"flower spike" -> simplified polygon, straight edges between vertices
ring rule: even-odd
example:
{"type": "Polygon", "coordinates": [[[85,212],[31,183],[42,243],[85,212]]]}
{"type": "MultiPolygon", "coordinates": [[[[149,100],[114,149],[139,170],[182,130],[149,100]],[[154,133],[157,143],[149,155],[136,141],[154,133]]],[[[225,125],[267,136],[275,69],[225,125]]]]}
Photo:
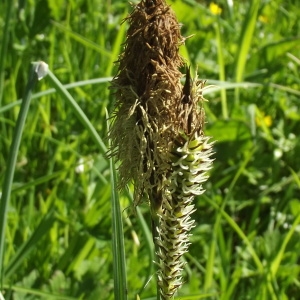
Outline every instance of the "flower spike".
{"type": "Polygon", "coordinates": [[[115,92],[116,103],[113,117],[114,121],[109,135],[112,141],[111,154],[116,156],[120,163],[119,171],[121,188],[131,181],[134,183],[134,202],[136,206],[142,201],[148,201],[150,205],[154,241],[156,248],[160,299],[171,299],[182,284],[182,271],[184,264],[181,259],[182,255],[188,251],[190,230],[195,226],[191,216],[195,209],[193,199],[204,192],[202,185],[208,178],[208,172],[212,165],[212,144],[204,134],[204,112],[202,91],[205,83],[191,78],[190,69],[187,67],[185,85],[181,84],[182,73],[178,69],[183,66],[183,60],[179,54],[179,47],[185,40],[180,33],[180,26],[171,8],[162,0],[142,0],[126,19],[129,24],[124,50],[118,61],[119,69],[112,82],[112,88],[115,92]]]}

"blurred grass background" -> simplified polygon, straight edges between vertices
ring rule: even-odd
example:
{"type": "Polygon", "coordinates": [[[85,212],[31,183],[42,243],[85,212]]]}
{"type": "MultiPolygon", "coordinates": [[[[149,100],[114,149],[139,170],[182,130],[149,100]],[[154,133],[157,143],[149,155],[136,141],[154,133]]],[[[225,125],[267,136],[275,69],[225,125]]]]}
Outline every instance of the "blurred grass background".
{"type": "MultiPolygon", "coordinates": [[[[181,53],[194,69],[198,68],[199,77],[218,87],[206,90],[207,132],[215,141],[215,163],[204,195],[196,200],[197,212],[193,213],[197,223],[194,229],[189,254],[185,256],[187,264],[184,273],[186,283],[179,293],[180,299],[298,299],[300,288],[299,274],[300,268],[300,191],[300,142],[298,136],[300,129],[299,101],[300,97],[300,7],[295,0],[216,1],[172,0],[168,1],[176,13],[184,36],[196,34],[181,47],[181,53]]],[[[2,294],[7,299],[113,299],[111,193],[110,170],[108,161],[69,107],[56,93],[36,97],[31,104],[20,148],[8,214],[2,294]]],[[[74,1],[54,0],[18,1],[0,2],[0,63],[0,182],[2,186],[10,144],[20,105],[16,101],[22,97],[28,77],[28,70],[32,61],[43,60],[64,84],[75,83],[70,91],[103,139],[107,136],[106,109],[111,113],[115,100],[108,89],[109,81],[116,71],[115,63],[125,41],[127,24],[120,24],[131,10],[129,2],[120,0],[84,0],[74,1]],[[102,83],[93,84],[93,78],[103,78],[102,83]],[[83,86],[76,83],[84,80],[88,81],[83,86]]],[[[153,256],[147,240],[147,231],[130,207],[131,189],[119,195],[123,214],[128,284],[128,299],[134,299],[139,292],[141,299],[154,299],[156,290],[151,261],[153,256]]],[[[36,92],[46,91],[52,87],[45,77],[38,85],[36,92]]],[[[142,205],[139,212],[149,221],[148,205],[142,205]]]]}

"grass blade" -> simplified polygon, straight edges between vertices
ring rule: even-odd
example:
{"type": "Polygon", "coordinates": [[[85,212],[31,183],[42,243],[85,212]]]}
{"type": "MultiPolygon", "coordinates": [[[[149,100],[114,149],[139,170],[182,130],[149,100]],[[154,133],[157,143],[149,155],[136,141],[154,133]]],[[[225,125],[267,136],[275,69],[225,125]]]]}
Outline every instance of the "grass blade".
{"type": "MultiPolygon", "coordinates": [[[[112,77],[105,77],[103,78],[97,78],[81,81],[76,82],[64,85],[63,85],[66,89],[70,89],[79,87],[81,86],[92,85],[100,83],[106,83],[112,80],[112,77]]],[[[31,98],[34,99],[40,98],[40,97],[52,94],[56,92],[57,91],[53,88],[47,90],[33,94],[31,98]]],[[[6,105],[2,107],[0,107],[0,114],[22,103],[22,99],[15,101],[6,105]]]]}
{"type": "Polygon", "coordinates": [[[239,45],[240,45],[238,53],[237,58],[235,69],[235,74],[236,82],[241,82],[243,78],[245,66],[249,49],[250,49],[252,39],[256,23],[256,22],[260,0],[253,0],[255,1],[251,1],[251,5],[249,9],[248,14],[243,25],[242,32],[241,30],[239,45]]]}
{"type": "Polygon", "coordinates": [[[7,1],[7,9],[6,9],[4,25],[2,39],[1,43],[2,45],[0,55],[0,108],[1,106],[3,93],[4,87],[4,72],[6,55],[7,51],[8,41],[8,36],[10,23],[12,8],[15,2],[11,1],[7,1]]]}
{"type": "MultiPolygon", "coordinates": [[[[240,82],[243,80],[244,72],[248,54],[251,44],[255,28],[257,16],[260,3],[260,0],[252,0],[249,10],[244,22],[242,30],[240,34],[239,47],[235,68],[235,78],[236,82],[240,82]]],[[[239,91],[240,90],[236,89],[235,98],[235,103],[238,104],[239,100],[239,91]]]]}
{"type": "Polygon", "coordinates": [[[112,189],[112,194],[111,198],[112,204],[112,226],[113,234],[112,239],[113,255],[114,267],[113,265],[114,283],[114,293],[115,299],[121,299],[119,300],[127,299],[127,282],[126,275],[125,256],[124,241],[123,232],[122,217],[117,187],[116,171],[115,168],[113,158],[110,158],[110,169],[112,189]]]}
{"type": "Polygon", "coordinates": [[[37,227],[32,235],[22,246],[15,255],[10,262],[4,272],[5,278],[7,278],[16,272],[17,269],[23,261],[28,255],[36,246],[36,245],[41,238],[45,236],[45,234],[49,231],[53,224],[55,220],[55,218],[53,214],[53,210],[50,210],[44,217],[41,221],[38,227],[37,227]]]}
{"type": "Polygon", "coordinates": [[[248,250],[252,257],[257,267],[258,271],[262,273],[264,269],[263,265],[258,256],[247,236],[245,235],[243,231],[233,219],[232,217],[231,217],[215,203],[207,197],[204,196],[205,200],[221,214],[227,222],[241,238],[248,248],[248,250]]]}
{"type": "MultiPolygon", "coordinates": [[[[7,289],[10,289],[17,292],[31,295],[35,295],[42,298],[38,298],[41,299],[45,299],[52,300],[50,299],[59,300],[78,300],[78,298],[77,298],[66,296],[59,295],[46,292],[43,292],[38,290],[26,288],[18,286],[3,286],[7,289]]],[[[0,295],[0,300],[4,299],[5,298],[1,298],[1,293],[0,295]]]]}
{"type": "Polygon", "coordinates": [[[11,192],[12,185],[18,152],[27,114],[29,109],[32,91],[40,77],[39,70],[40,72],[40,67],[44,67],[45,63],[39,62],[41,63],[34,63],[31,69],[27,86],[25,91],[21,108],[19,113],[9,154],[6,171],[4,179],[3,186],[2,196],[0,204],[0,273],[1,283],[3,280],[3,262],[5,242],[5,231],[7,215],[7,211],[11,192]]]}
{"type": "Polygon", "coordinates": [[[73,31],[54,21],[52,21],[52,24],[64,32],[75,40],[83,45],[88,48],[90,48],[109,58],[111,57],[111,52],[110,52],[105,49],[104,49],[97,44],[92,41],[87,39],[79,34],[73,31]]]}
{"type": "MultiPolygon", "coordinates": [[[[220,24],[218,19],[217,25],[216,23],[215,29],[218,46],[218,55],[219,73],[219,77],[221,81],[225,81],[226,80],[225,69],[225,63],[223,53],[223,44],[221,30],[220,24]]],[[[221,94],[222,115],[224,119],[228,119],[229,115],[228,116],[227,99],[226,90],[221,89],[221,94]]]]}
{"type": "Polygon", "coordinates": [[[279,251],[276,257],[273,261],[270,268],[272,277],[275,277],[282,260],[288,243],[291,239],[296,229],[300,222],[300,215],[298,215],[290,229],[285,237],[285,238],[283,241],[279,251]]]}

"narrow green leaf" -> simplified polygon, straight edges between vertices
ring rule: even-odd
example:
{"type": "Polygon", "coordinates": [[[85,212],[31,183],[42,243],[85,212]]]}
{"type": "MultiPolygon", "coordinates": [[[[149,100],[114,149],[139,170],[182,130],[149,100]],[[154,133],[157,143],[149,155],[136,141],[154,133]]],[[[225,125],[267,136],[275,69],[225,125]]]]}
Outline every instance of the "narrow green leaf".
{"type": "MultiPolygon", "coordinates": [[[[65,89],[69,89],[76,88],[81,86],[92,85],[102,83],[106,83],[110,81],[111,81],[112,77],[106,77],[102,78],[98,78],[81,81],[76,82],[64,85],[63,85],[65,89]]],[[[35,99],[48,95],[55,93],[57,91],[53,88],[37,93],[36,93],[32,95],[31,99],[35,99]]],[[[0,114],[16,106],[21,104],[22,100],[20,99],[1,107],[0,108],[0,114]]]]}
{"type": "Polygon", "coordinates": [[[90,40],[84,37],[77,33],[72,31],[72,30],[65,27],[59,23],[52,21],[52,24],[64,32],[78,42],[85,46],[85,47],[93,49],[105,56],[109,58],[110,56],[111,58],[111,53],[108,51],[104,49],[97,44],[90,40]]]}
{"type": "MultiPolygon", "coordinates": [[[[245,67],[248,55],[249,50],[251,45],[254,32],[256,23],[259,6],[261,1],[259,0],[252,0],[251,4],[244,22],[240,35],[236,64],[235,65],[235,78],[236,82],[240,82],[243,80],[245,67]]],[[[239,102],[239,89],[235,89],[235,104],[237,105],[239,102]]]]}
{"type": "Polygon", "coordinates": [[[42,78],[41,71],[43,71],[45,66],[45,71],[47,71],[47,65],[42,62],[38,63],[34,63],[31,68],[27,85],[18,117],[10,150],[9,155],[7,162],[6,171],[4,179],[3,186],[2,195],[0,203],[0,272],[1,284],[3,279],[3,261],[5,242],[5,231],[7,215],[7,211],[9,203],[12,185],[18,152],[24,127],[30,104],[32,92],[38,80],[42,78]]]}
{"type": "MultiPolygon", "coordinates": [[[[121,210],[119,197],[117,185],[117,177],[114,159],[110,156],[109,163],[110,161],[111,191],[112,220],[112,240],[113,262],[114,290],[115,299],[126,300],[127,298],[127,281],[126,266],[125,251],[123,229],[122,215],[121,210]]],[[[109,129],[109,121],[108,124],[109,129]]],[[[107,116],[108,118],[108,111],[107,116]]]]}
{"type": "MultiPolygon", "coordinates": [[[[225,81],[226,80],[225,71],[225,63],[223,53],[223,43],[220,23],[218,18],[217,24],[216,22],[215,29],[218,46],[217,48],[218,50],[218,57],[219,73],[219,77],[221,81],[225,81]]],[[[229,115],[228,116],[227,99],[226,90],[222,89],[221,93],[222,115],[224,119],[228,119],[229,115]]]]}
{"type": "Polygon", "coordinates": [[[249,240],[242,230],[234,220],[221,208],[213,201],[204,195],[203,196],[208,203],[218,211],[220,212],[227,222],[235,231],[240,237],[243,240],[247,247],[249,252],[251,255],[260,273],[261,272],[262,273],[264,269],[263,265],[249,240]]]}
{"type": "Polygon", "coordinates": [[[279,267],[284,255],[284,253],[288,243],[290,240],[300,222],[300,215],[298,215],[293,224],[286,235],[283,241],[279,251],[277,255],[273,261],[270,268],[271,272],[271,276],[274,278],[275,277],[279,267]]]}
{"type": "Polygon", "coordinates": [[[236,64],[235,69],[235,76],[236,82],[241,82],[243,78],[244,74],[244,71],[247,59],[248,54],[251,44],[255,28],[257,17],[259,6],[261,1],[259,0],[254,0],[250,2],[251,4],[244,22],[242,29],[240,33],[239,44],[236,64]]]}
{"type": "MultiPolygon", "coordinates": [[[[145,280],[142,287],[141,288],[138,293],[140,296],[142,292],[153,275],[154,265],[154,258],[155,260],[154,253],[154,247],[152,233],[147,222],[146,221],[139,207],[135,207],[136,211],[137,219],[139,226],[143,233],[143,240],[145,241],[147,248],[148,251],[149,267],[147,271],[147,275],[145,276],[145,280]]],[[[128,197],[130,198],[131,202],[132,204],[133,202],[133,195],[130,193],[128,193],[128,197]]]]}
{"type": "Polygon", "coordinates": [[[7,6],[6,8],[4,25],[2,29],[2,36],[0,54],[0,108],[2,105],[2,99],[4,88],[4,72],[6,57],[8,45],[9,29],[11,24],[10,19],[11,21],[11,14],[13,10],[14,2],[12,1],[7,1],[7,6]]]}
{"type": "MultiPolygon", "coordinates": [[[[105,74],[108,76],[110,76],[112,72],[113,67],[115,62],[117,61],[120,50],[120,45],[123,42],[126,30],[126,28],[125,26],[121,26],[115,39],[110,57],[110,59],[106,68],[106,70],[105,74]]],[[[127,11],[123,14],[122,19],[123,19],[126,17],[127,13],[127,11]]]]}
{"type": "MultiPolygon", "coordinates": [[[[67,296],[57,295],[58,294],[49,293],[32,289],[18,286],[12,286],[4,285],[5,290],[6,289],[10,289],[17,292],[31,295],[35,295],[43,298],[38,298],[40,299],[44,299],[65,300],[78,300],[78,298],[71,297],[67,296]]],[[[1,297],[0,295],[0,300],[2,300],[1,297]]]]}
{"type": "Polygon", "coordinates": [[[27,240],[17,252],[15,256],[13,257],[4,271],[4,276],[5,274],[6,279],[16,272],[17,269],[24,260],[29,254],[31,251],[37,247],[37,243],[48,233],[52,226],[55,220],[54,213],[53,215],[54,210],[50,210],[44,217],[41,221],[40,223],[33,233],[31,237],[27,240]]]}
{"type": "Polygon", "coordinates": [[[115,166],[113,158],[110,158],[110,167],[112,190],[111,200],[112,204],[112,238],[113,258],[114,266],[113,264],[114,287],[114,291],[115,299],[121,299],[119,300],[127,299],[127,281],[126,274],[125,255],[124,240],[123,231],[122,216],[121,212],[119,199],[117,186],[117,182],[115,166]]]}

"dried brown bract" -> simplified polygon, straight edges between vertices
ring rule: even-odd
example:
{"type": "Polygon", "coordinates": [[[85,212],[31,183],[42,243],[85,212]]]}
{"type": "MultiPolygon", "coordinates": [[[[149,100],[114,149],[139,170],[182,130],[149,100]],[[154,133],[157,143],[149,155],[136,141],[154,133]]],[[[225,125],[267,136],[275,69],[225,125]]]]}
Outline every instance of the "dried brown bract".
{"type": "Polygon", "coordinates": [[[155,188],[157,192],[153,200],[158,207],[161,201],[158,195],[167,166],[164,159],[168,146],[175,134],[174,130],[178,122],[178,114],[177,109],[182,96],[182,88],[180,82],[182,75],[178,68],[184,64],[177,50],[184,40],[180,33],[180,27],[172,10],[161,0],[154,1],[142,1],[135,8],[131,15],[126,19],[130,25],[127,34],[124,53],[119,58],[119,72],[112,83],[117,99],[114,124],[111,133],[113,149],[118,149],[117,157],[121,162],[120,170],[121,186],[125,185],[132,178],[135,185],[135,203],[139,203],[143,194],[150,195],[155,188]]]}

